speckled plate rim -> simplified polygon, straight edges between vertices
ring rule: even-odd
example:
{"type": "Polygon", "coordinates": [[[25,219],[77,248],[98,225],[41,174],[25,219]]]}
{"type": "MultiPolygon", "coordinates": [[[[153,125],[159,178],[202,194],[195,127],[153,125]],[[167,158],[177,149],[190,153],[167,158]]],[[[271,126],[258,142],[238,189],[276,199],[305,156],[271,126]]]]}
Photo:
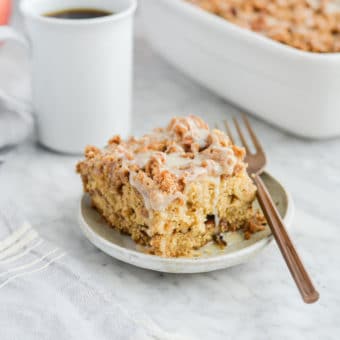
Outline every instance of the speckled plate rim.
{"type": "MultiPolygon", "coordinates": [[[[85,204],[85,199],[87,195],[83,194],[80,200],[79,213],[79,224],[80,228],[89,241],[104,252],[113,257],[124,262],[146,269],[162,272],[173,273],[194,273],[207,272],[230,267],[247,262],[253,258],[258,253],[271,243],[273,239],[272,235],[267,236],[244,248],[225,254],[215,255],[210,257],[180,258],[166,258],[141,252],[123,247],[108,240],[97,233],[86,220],[83,213],[83,209],[94,209],[85,204]]],[[[294,205],[290,194],[278,180],[266,172],[264,176],[268,176],[277,185],[285,199],[287,205],[285,214],[283,218],[287,228],[290,228],[294,213],[294,205]]]]}

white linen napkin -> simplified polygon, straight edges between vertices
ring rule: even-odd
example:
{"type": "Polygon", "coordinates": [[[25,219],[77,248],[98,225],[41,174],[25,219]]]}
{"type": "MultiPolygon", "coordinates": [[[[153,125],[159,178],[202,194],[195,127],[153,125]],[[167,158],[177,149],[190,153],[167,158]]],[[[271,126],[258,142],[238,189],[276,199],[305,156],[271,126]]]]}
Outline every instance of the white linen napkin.
{"type": "Polygon", "coordinates": [[[40,340],[44,339],[73,340],[117,340],[167,340],[184,339],[179,336],[167,333],[159,328],[150,318],[140,312],[128,310],[117,302],[117,293],[113,286],[111,291],[105,291],[100,285],[100,278],[93,273],[89,273],[86,263],[82,263],[68,255],[61,249],[41,238],[31,225],[21,218],[13,205],[6,205],[2,204],[0,213],[0,340],[40,340]]]}
{"type": "Polygon", "coordinates": [[[24,140],[32,130],[33,126],[33,120],[31,112],[31,96],[30,81],[27,51],[11,42],[0,42],[0,149],[17,144],[24,140]]]}

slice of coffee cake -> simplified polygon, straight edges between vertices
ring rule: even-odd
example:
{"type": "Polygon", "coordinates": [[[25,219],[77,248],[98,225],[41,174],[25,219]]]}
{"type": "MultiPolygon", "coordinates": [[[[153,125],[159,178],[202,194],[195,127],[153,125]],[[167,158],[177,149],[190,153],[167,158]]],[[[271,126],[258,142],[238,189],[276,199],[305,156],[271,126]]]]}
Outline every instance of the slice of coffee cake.
{"type": "Polygon", "coordinates": [[[137,242],[145,246],[153,254],[170,257],[190,256],[192,250],[201,247],[222,231],[233,230],[246,227],[249,220],[253,218],[252,202],[255,198],[256,189],[246,171],[246,165],[243,161],[245,151],[231,143],[229,138],[222,131],[215,129],[210,130],[207,124],[198,117],[173,118],[166,128],[159,128],[141,138],[134,138],[124,141],[118,136],[112,138],[105,149],[101,150],[93,146],[88,146],[85,151],[86,159],[78,163],[77,170],[81,175],[85,191],[90,195],[93,205],[103,216],[111,226],[129,234],[137,242]]]}

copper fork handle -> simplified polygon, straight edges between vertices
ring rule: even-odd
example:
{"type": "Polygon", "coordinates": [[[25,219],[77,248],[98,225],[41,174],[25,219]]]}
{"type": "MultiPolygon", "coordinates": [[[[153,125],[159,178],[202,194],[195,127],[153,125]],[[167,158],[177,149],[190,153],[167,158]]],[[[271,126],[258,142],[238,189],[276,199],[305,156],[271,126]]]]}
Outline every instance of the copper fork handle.
{"type": "Polygon", "coordinates": [[[319,294],[314,287],[312,282],[302,263],[290,238],[284,226],[284,224],[262,180],[259,175],[252,175],[257,188],[257,198],[269,225],[273,235],[285,260],[290,272],[296,283],[296,284],[305,303],[311,303],[316,302],[319,298],[319,294]]]}

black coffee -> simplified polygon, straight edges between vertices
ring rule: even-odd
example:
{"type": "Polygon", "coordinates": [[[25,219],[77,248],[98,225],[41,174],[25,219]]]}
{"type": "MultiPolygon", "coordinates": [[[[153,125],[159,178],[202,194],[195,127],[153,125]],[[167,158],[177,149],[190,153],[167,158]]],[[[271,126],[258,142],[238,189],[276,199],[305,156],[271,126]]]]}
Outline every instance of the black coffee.
{"type": "Polygon", "coordinates": [[[66,19],[88,19],[102,17],[108,16],[113,14],[113,12],[109,12],[109,11],[91,8],[70,8],[72,9],[68,9],[57,11],[45,13],[44,16],[55,18],[66,19]]]}

